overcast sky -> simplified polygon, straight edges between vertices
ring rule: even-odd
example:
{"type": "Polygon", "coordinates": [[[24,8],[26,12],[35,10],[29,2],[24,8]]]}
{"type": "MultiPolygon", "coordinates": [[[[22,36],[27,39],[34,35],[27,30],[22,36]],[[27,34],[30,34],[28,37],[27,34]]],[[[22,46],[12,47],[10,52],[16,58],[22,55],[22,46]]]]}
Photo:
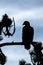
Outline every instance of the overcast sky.
{"type": "MultiPolygon", "coordinates": [[[[22,25],[25,20],[29,21],[31,26],[33,26],[34,30],[34,40],[40,42],[40,41],[43,42],[43,0],[0,0],[0,21],[2,18],[2,14],[3,16],[6,12],[11,19],[14,17],[16,25],[16,30],[15,34],[11,37],[10,36],[10,40],[9,38],[4,36],[5,35],[1,35],[5,38],[1,41],[4,42],[8,41],[6,42],[10,41],[14,41],[19,42],[17,41],[22,41],[22,25]]],[[[29,51],[25,50],[23,46],[11,46],[13,47],[10,46],[8,47],[3,47],[2,49],[5,54],[7,57],[7,63],[4,65],[18,65],[19,61],[19,60],[24,59],[28,62],[30,62],[31,62],[30,55],[28,55],[29,53],[29,51]],[[28,58],[28,61],[27,60],[28,58]]]]}

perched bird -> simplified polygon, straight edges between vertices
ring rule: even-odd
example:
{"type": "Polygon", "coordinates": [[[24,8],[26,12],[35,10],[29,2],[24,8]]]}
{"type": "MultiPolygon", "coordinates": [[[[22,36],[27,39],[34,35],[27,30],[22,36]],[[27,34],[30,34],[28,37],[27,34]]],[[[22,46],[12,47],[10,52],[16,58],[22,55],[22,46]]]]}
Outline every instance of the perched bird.
{"type": "Polygon", "coordinates": [[[31,27],[29,22],[27,21],[26,21],[22,24],[25,25],[22,30],[22,40],[24,44],[26,49],[28,50],[30,47],[30,45],[33,41],[34,30],[33,27],[31,27]]]}

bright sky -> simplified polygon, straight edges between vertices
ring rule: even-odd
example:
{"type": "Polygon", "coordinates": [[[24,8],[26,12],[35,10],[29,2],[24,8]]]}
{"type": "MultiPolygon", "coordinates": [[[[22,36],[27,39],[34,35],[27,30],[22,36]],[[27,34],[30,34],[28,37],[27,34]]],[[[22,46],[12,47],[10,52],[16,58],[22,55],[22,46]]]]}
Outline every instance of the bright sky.
{"type": "MultiPolygon", "coordinates": [[[[29,21],[31,26],[35,27],[34,28],[34,40],[40,42],[40,41],[43,42],[43,0],[0,0],[0,21],[2,18],[2,14],[3,16],[6,12],[7,13],[9,17],[13,18],[14,17],[16,25],[16,31],[14,35],[15,36],[9,37],[11,38],[6,37],[3,35],[4,38],[2,42],[4,42],[8,41],[6,42],[10,41],[14,41],[19,42],[17,41],[22,41],[22,25],[25,20],[29,21]]],[[[23,46],[11,46],[13,47],[10,46],[8,47],[3,47],[2,49],[5,54],[7,57],[7,63],[4,65],[18,65],[19,61],[19,60],[24,59],[28,62],[31,62],[30,58],[29,51],[25,50],[23,46]],[[28,59],[28,60],[27,61],[27,59],[28,59]]]]}

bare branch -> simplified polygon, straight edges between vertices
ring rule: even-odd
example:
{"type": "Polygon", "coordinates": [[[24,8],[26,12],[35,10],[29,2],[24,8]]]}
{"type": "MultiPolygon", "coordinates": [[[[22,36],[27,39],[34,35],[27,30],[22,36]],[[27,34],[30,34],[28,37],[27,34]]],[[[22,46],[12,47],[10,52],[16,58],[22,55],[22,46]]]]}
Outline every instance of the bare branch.
{"type": "MultiPolygon", "coordinates": [[[[24,45],[24,42],[5,42],[7,43],[2,43],[1,42],[0,47],[7,46],[18,45],[24,45]]],[[[39,42],[33,42],[31,43],[34,47],[34,43],[35,44],[39,42]]]]}
{"type": "Polygon", "coordinates": [[[0,47],[12,45],[23,45],[23,43],[21,42],[8,42],[0,44],[0,47]]]}

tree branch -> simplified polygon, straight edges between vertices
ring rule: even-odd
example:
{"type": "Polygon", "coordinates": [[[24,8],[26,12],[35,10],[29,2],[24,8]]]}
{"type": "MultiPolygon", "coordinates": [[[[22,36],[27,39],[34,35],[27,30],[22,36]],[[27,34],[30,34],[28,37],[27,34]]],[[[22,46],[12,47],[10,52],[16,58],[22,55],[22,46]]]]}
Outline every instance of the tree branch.
{"type": "MultiPolygon", "coordinates": [[[[0,44],[0,47],[6,46],[17,45],[24,45],[24,42],[8,42],[0,44]]],[[[39,42],[33,42],[31,43],[34,47],[34,45],[38,43],[39,42]]]]}
{"type": "Polygon", "coordinates": [[[0,47],[12,45],[25,45],[21,42],[8,42],[0,44],[0,47]]]}

